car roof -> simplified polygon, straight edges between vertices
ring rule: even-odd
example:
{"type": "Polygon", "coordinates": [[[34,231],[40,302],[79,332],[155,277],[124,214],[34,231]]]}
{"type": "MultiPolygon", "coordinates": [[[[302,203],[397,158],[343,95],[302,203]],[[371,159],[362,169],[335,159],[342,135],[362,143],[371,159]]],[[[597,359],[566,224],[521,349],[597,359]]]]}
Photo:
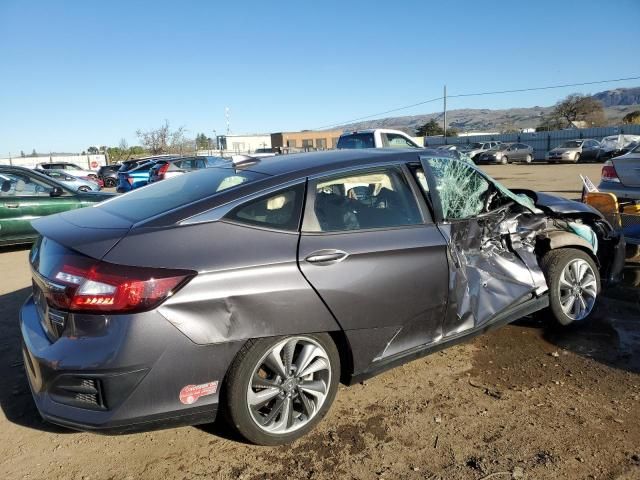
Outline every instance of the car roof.
{"type": "Polygon", "coordinates": [[[369,148],[371,149],[348,149],[281,155],[248,161],[245,169],[273,176],[300,177],[345,168],[371,165],[381,162],[406,161],[418,160],[420,153],[426,153],[428,149],[369,148]]]}

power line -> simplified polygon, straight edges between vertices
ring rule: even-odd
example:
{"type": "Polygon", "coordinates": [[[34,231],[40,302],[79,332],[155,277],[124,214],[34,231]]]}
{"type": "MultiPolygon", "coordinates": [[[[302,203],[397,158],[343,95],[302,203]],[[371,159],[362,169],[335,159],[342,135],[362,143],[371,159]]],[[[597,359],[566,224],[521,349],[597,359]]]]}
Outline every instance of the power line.
{"type": "Polygon", "coordinates": [[[396,108],[382,112],[377,113],[354,119],[341,122],[334,123],[320,127],[313,130],[319,130],[345,124],[363,120],[374,117],[402,110],[425,104],[434,102],[442,99],[444,97],[440,96],[440,97],[435,98],[417,103],[414,104],[396,108]]]}
{"type": "MultiPolygon", "coordinates": [[[[583,86],[633,80],[639,80],[640,76],[632,76],[634,77],[619,78],[615,79],[576,83],[557,85],[508,90],[470,93],[453,95],[446,96],[449,98],[455,98],[515,93],[573,87],[583,86]]],[[[412,104],[357,118],[334,123],[316,128],[315,130],[319,130],[352,123],[391,113],[442,100],[444,96],[435,98],[412,104]]]]}
{"type": "Polygon", "coordinates": [[[520,89],[498,91],[452,95],[447,96],[450,98],[464,97],[479,96],[499,94],[524,92],[531,91],[536,91],[570,87],[583,86],[598,84],[611,83],[615,82],[640,79],[640,75],[635,77],[631,77],[608,80],[604,80],[588,82],[577,83],[558,85],[520,89]]]}

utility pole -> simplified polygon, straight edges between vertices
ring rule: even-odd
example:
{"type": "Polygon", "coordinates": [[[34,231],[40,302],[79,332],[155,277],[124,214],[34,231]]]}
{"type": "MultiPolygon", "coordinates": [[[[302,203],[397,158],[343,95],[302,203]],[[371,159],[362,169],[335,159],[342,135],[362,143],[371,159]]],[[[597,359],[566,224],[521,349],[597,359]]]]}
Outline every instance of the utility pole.
{"type": "Polygon", "coordinates": [[[445,84],[444,87],[444,93],[443,97],[444,103],[444,134],[445,144],[447,144],[447,89],[445,84]]]}

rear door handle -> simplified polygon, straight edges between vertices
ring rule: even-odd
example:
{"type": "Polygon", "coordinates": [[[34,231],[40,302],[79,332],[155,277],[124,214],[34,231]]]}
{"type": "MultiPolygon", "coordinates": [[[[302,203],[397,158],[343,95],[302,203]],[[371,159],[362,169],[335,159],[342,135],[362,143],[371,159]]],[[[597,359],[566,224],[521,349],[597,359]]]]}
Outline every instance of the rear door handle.
{"type": "Polygon", "coordinates": [[[310,263],[320,265],[328,265],[336,263],[342,261],[348,257],[348,253],[340,250],[327,249],[325,250],[319,250],[312,253],[307,256],[304,260],[310,263]]]}
{"type": "Polygon", "coordinates": [[[5,207],[8,208],[17,208],[19,207],[19,203],[5,203],[5,207]]]}

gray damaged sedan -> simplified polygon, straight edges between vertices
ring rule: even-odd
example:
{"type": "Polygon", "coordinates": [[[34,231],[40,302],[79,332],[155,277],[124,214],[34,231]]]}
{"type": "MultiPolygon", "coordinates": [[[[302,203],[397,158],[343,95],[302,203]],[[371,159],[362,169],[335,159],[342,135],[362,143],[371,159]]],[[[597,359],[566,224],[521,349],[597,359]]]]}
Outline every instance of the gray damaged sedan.
{"type": "Polygon", "coordinates": [[[334,400],[339,382],[351,384],[547,307],[563,326],[588,320],[603,284],[616,281],[623,263],[624,239],[590,206],[536,192],[508,190],[465,161],[442,157],[437,151],[384,149],[333,151],[253,159],[172,178],[88,208],[36,220],[33,225],[41,235],[30,253],[34,289],[20,313],[26,372],[38,410],[46,420],[78,430],[125,431],[210,422],[221,412],[247,440],[260,444],[288,443],[310,431],[324,416],[334,400]]]}

